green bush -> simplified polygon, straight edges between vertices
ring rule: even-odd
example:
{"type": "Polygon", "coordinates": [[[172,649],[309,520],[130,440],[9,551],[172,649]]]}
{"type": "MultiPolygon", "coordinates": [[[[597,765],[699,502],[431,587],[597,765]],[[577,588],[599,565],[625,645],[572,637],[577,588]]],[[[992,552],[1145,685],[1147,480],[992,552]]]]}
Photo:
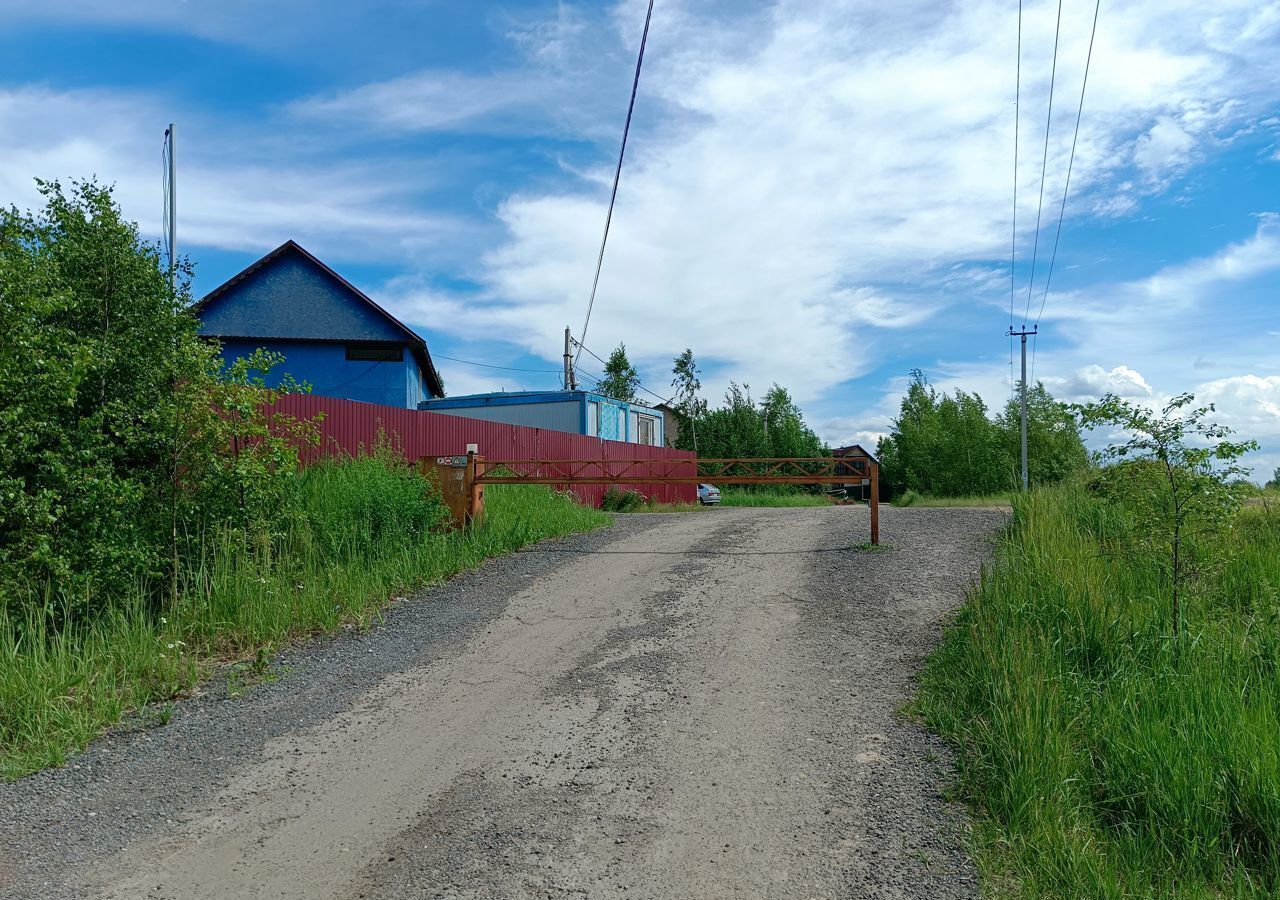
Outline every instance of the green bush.
{"type": "Polygon", "coordinates": [[[42,615],[55,625],[106,614],[115,602],[139,593],[174,598],[183,561],[199,551],[200,535],[227,522],[246,529],[271,516],[297,463],[296,440],[309,438],[305,429],[285,420],[268,423],[259,408],[273,396],[255,370],[268,369],[280,359],[264,353],[224,371],[216,347],[200,340],[189,307],[189,266],[179,266],[180,285],[172,290],[156,246],[141,241],[136,225],[124,221],[107,188],[80,182],[68,193],[55,182],[39,184],[46,204],[39,214],[0,209],[0,426],[0,590],[5,608],[21,622],[42,615]]]}
{"type": "Polygon", "coordinates": [[[892,505],[898,507],[909,507],[921,501],[923,497],[916,491],[911,489],[907,489],[893,498],[892,505]]]}
{"type": "Polygon", "coordinates": [[[633,512],[645,505],[645,498],[641,493],[635,490],[623,490],[615,486],[610,486],[602,497],[601,509],[614,512],[633,512]]]}

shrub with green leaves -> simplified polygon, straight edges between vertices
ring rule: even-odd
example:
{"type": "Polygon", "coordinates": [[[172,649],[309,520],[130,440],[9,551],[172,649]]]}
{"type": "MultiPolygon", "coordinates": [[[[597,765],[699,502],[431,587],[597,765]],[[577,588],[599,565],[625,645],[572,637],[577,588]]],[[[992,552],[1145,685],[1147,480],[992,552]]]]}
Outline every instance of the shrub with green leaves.
{"type": "Polygon", "coordinates": [[[601,508],[606,511],[621,512],[633,512],[645,505],[646,500],[642,493],[635,490],[625,490],[611,485],[602,497],[601,508]]]}
{"type": "Polygon", "coordinates": [[[263,372],[281,360],[262,354],[224,370],[216,347],[201,340],[189,308],[190,266],[181,262],[175,290],[155,245],[142,241],[135,224],[123,220],[108,188],[82,181],[65,190],[58,182],[39,182],[45,206],[37,213],[0,210],[0,377],[0,587],[10,611],[28,614],[33,606],[55,621],[102,614],[115,598],[143,592],[175,593],[182,562],[207,528],[230,521],[246,527],[277,509],[284,484],[297,466],[296,440],[307,437],[305,423],[268,422],[260,407],[274,395],[264,387],[263,372]]]}

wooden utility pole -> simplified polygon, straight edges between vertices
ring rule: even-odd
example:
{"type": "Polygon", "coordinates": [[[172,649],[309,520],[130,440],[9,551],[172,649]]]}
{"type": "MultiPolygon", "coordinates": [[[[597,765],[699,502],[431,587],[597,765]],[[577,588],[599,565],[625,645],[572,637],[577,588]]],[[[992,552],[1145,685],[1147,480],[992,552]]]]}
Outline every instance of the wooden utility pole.
{"type": "Polygon", "coordinates": [[[565,390],[576,390],[576,382],[573,369],[572,346],[572,339],[570,329],[567,325],[565,331],[564,356],[564,386],[565,390]]]}

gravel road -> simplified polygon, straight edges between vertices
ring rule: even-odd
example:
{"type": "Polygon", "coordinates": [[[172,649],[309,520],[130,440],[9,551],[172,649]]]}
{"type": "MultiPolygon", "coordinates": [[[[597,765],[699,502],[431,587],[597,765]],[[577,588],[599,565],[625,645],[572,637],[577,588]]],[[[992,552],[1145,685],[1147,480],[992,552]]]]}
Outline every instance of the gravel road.
{"type": "Polygon", "coordinates": [[[940,798],[950,776],[947,752],[935,739],[894,713],[911,695],[913,674],[988,553],[1006,514],[990,509],[883,509],[881,551],[856,550],[868,532],[865,507],[721,509],[701,513],[621,516],[612,529],[538,545],[393,605],[383,624],[280,654],[273,679],[230,699],[224,678],[178,708],[165,726],[113,732],[64,767],[0,787],[0,898],[201,898],[699,898],[976,897],[976,878],[962,846],[963,815],[940,798]]]}

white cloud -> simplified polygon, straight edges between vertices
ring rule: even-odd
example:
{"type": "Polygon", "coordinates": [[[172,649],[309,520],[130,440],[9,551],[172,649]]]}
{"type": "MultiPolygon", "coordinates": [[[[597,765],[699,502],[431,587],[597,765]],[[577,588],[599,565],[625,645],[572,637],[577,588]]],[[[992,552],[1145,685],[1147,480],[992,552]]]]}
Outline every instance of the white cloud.
{"type": "MultiPolygon", "coordinates": [[[[282,163],[281,148],[271,139],[256,140],[226,127],[191,116],[178,129],[180,252],[198,246],[264,252],[293,237],[316,252],[370,258],[402,256],[410,250],[457,239],[471,227],[451,217],[419,211],[401,199],[412,190],[398,164],[374,169],[363,163],[298,157],[282,163]],[[225,152],[229,144],[237,147],[234,156],[225,152]]],[[[32,178],[63,179],[94,176],[115,187],[115,196],[127,216],[138,221],[145,235],[159,236],[161,212],[161,143],[167,111],[159,99],[143,94],[97,90],[60,91],[34,86],[0,90],[0,196],[20,207],[36,207],[40,201],[32,178]]]]}
{"type": "Polygon", "coordinates": [[[1079,368],[1071,377],[1066,379],[1049,377],[1042,379],[1058,399],[1066,401],[1084,401],[1097,399],[1108,392],[1124,398],[1147,398],[1152,396],[1153,390],[1140,373],[1123,364],[1108,370],[1094,364],[1079,368]]]}
{"type": "MultiPolygon", "coordinates": [[[[755,22],[760,32],[747,47],[711,44],[699,37],[725,28],[723,19],[703,20],[693,3],[675,3],[654,23],[636,120],[588,343],[600,352],[625,339],[634,356],[656,369],[686,345],[727,377],[760,385],[778,379],[809,403],[868,371],[891,336],[881,330],[924,325],[953,304],[998,296],[992,284],[954,284],[954,267],[976,265],[979,276],[1007,255],[1012,134],[1010,67],[1016,34],[1006,5],[980,2],[914,15],[854,3],[781,1],[755,22]]],[[[1218,4],[1207,21],[1201,4],[1150,2],[1104,11],[1073,179],[1074,208],[1087,209],[1107,199],[1113,213],[1129,209],[1212,146],[1224,129],[1236,127],[1280,95],[1280,89],[1261,96],[1262,73],[1280,74],[1267,19],[1245,0],[1218,4]]],[[[508,239],[483,259],[484,321],[534,353],[554,348],[565,323],[579,329],[612,172],[606,164],[558,187],[512,194],[497,210],[508,239]]],[[[1060,112],[1050,145],[1048,199],[1061,190],[1074,108],[1093,9],[1065,10],[1056,99],[1060,112]]],[[[1028,5],[1024,37],[1023,156],[1037,162],[1053,32],[1053,3],[1028,5]]],[[[533,53],[531,77],[563,72],[566,42],[605,41],[611,54],[634,44],[634,32],[580,27],[554,32],[555,67],[542,69],[533,53]]],[[[1025,241],[1034,222],[1039,165],[1022,171],[1020,220],[1025,241]]],[[[1204,277],[1217,278],[1260,265],[1264,247],[1243,246],[1204,277]]],[[[1146,285],[1153,295],[1195,291],[1190,269],[1146,285]]],[[[378,116],[373,117],[392,128],[401,112],[378,116]]],[[[636,4],[620,4],[632,28],[636,4]]]]}

